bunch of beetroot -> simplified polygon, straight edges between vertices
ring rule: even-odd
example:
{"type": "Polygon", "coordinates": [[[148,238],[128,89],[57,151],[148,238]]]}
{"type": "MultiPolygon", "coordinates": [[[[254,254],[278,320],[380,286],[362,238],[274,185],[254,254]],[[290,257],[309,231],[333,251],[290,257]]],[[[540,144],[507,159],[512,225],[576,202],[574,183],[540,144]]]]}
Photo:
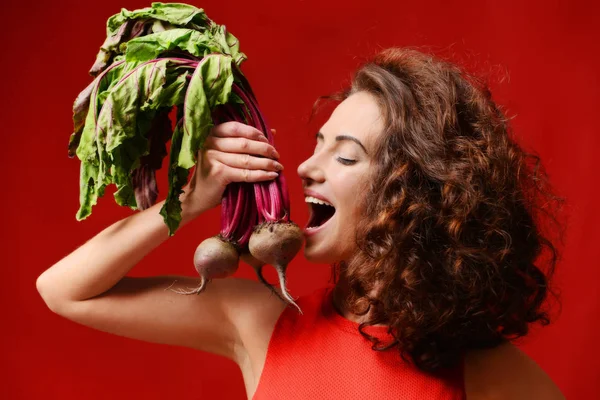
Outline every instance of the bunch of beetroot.
{"type": "MultiPolygon", "coordinates": [[[[249,84],[238,67],[247,58],[239,50],[238,40],[221,26],[208,19],[203,10],[184,4],[153,3],[152,7],[133,11],[124,10],[108,19],[107,37],[90,72],[96,78],[77,98],[74,104],[74,131],[69,142],[69,157],[77,156],[81,162],[80,181],[80,208],[77,214],[78,221],[86,218],[109,184],[116,184],[115,201],[120,205],[135,209],[145,209],[156,203],[158,194],[156,171],[161,168],[163,159],[169,154],[169,186],[166,200],[160,212],[172,236],[181,223],[181,204],[179,197],[188,179],[190,169],[196,165],[196,157],[213,125],[229,121],[238,121],[255,127],[264,133],[272,145],[273,137],[249,84]],[[173,109],[177,110],[174,130],[171,119],[173,109]],[[170,155],[166,146],[170,139],[170,155]]],[[[285,180],[281,172],[275,180],[261,183],[235,183],[228,185],[222,200],[221,233],[200,243],[194,255],[194,264],[203,281],[197,289],[178,292],[184,294],[200,293],[211,279],[229,276],[237,270],[240,257],[254,268],[259,279],[283,300],[297,307],[285,288],[285,268],[301,247],[302,235],[297,225],[290,221],[290,204],[285,180]],[[279,275],[281,295],[262,276],[262,267],[266,264],[274,265],[279,275]]]]}

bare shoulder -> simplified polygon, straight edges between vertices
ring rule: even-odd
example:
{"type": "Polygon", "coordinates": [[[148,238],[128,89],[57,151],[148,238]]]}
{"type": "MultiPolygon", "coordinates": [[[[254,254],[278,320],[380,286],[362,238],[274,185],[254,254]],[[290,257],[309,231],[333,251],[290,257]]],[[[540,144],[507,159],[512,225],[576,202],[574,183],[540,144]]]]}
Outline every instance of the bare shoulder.
{"type": "Polygon", "coordinates": [[[229,278],[227,279],[213,280],[210,284],[219,297],[224,316],[231,325],[235,331],[236,347],[233,352],[233,358],[241,367],[248,362],[255,364],[256,360],[261,361],[266,355],[268,345],[275,325],[286,305],[278,298],[265,285],[253,280],[238,278],[229,278]]]}
{"type": "Polygon", "coordinates": [[[227,291],[235,292],[236,301],[226,302],[226,312],[237,332],[239,350],[234,351],[236,355],[234,360],[238,365],[242,373],[247,393],[251,397],[255,391],[264,367],[270,341],[276,324],[286,305],[267,288],[258,282],[242,279],[228,279],[223,281],[223,285],[228,287],[227,291]]]}
{"type": "Polygon", "coordinates": [[[223,286],[219,289],[224,293],[231,294],[234,299],[223,302],[226,313],[238,332],[245,348],[251,349],[258,345],[257,340],[261,342],[268,342],[275,324],[286,306],[283,302],[279,299],[266,287],[260,283],[252,280],[231,278],[218,282],[223,286]]]}
{"type": "Polygon", "coordinates": [[[492,349],[477,350],[469,352],[465,359],[465,387],[468,400],[521,399],[559,400],[564,398],[557,386],[536,362],[512,344],[506,343],[492,349]]]}

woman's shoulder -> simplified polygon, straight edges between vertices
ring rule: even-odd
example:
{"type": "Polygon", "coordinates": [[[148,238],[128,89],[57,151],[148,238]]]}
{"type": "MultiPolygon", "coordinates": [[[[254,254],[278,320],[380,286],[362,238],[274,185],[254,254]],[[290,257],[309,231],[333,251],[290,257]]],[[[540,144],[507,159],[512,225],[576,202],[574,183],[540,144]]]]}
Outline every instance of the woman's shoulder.
{"type": "Polygon", "coordinates": [[[262,341],[268,341],[276,327],[281,328],[290,324],[296,326],[300,324],[305,325],[310,325],[314,317],[321,314],[321,307],[329,289],[325,287],[315,289],[295,298],[296,302],[300,308],[301,312],[294,307],[288,305],[278,296],[265,286],[258,282],[239,278],[236,282],[231,284],[233,289],[237,291],[245,291],[247,300],[246,304],[230,305],[236,309],[231,312],[235,315],[237,329],[248,330],[251,337],[262,337],[262,341]]]}
{"type": "Polygon", "coordinates": [[[235,322],[236,328],[242,335],[246,332],[248,337],[269,336],[276,322],[286,307],[286,305],[278,298],[264,285],[256,281],[247,279],[235,278],[231,278],[223,281],[227,281],[228,291],[235,294],[236,299],[243,299],[243,301],[229,302],[228,306],[230,315],[235,322]]]}
{"type": "Polygon", "coordinates": [[[465,388],[468,400],[507,399],[536,399],[559,400],[564,398],[557,386],[535,361],[511,343],[505,343],[497,347],[489,349],[471,350],[465,357],[465,388]]]}

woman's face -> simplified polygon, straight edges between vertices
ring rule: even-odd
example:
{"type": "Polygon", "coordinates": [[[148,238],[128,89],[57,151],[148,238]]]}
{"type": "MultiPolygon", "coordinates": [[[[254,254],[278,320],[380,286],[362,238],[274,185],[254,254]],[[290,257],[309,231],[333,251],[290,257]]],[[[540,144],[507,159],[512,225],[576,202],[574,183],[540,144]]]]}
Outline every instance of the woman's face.
{"type": "Polygon", "coordinates": [[[379,108],[374,98],[366,92],[357,92],[339,104],[317,135],[314,154],[298,167],[298,173],[303,181],[306,202],[310,208],[311,217],[304,231],[306,241],[304,250],[306,258],[311,261],[321,263],[332,263],[348,259],[356,249],[355,240],[356,227],[360,217],[360,203],[368,185],[369,173],[374,164],[372,158],[377,140],[383,129],[379,108]],[[314,203],[318,201],[325,201],[325,205],[314,203]]]}

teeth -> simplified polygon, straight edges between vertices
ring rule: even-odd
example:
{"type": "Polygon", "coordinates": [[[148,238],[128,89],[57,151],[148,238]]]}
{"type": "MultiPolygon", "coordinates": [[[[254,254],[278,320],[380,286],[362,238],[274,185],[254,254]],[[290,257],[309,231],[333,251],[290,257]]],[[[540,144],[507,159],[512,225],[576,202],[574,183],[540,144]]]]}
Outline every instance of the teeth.
{"type": "Polygon", "coordinates": [[[305,202],[309,203],[313,203],[330,206],[333,207],[333,205],[329,203],[316,198],[311,196],[306,196],[305,198],[305,202]]]}

